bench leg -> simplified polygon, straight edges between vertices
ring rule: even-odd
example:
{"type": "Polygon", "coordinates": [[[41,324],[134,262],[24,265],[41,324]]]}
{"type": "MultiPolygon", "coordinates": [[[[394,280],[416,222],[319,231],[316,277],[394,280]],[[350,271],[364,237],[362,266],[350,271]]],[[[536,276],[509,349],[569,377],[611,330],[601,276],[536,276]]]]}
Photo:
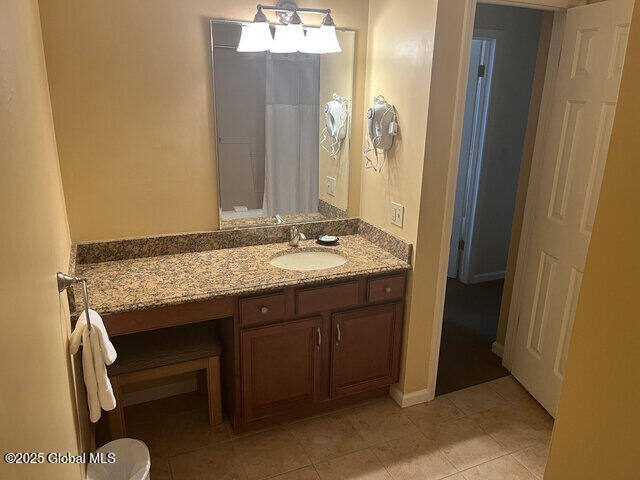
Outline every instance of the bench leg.
{"type": "Polygon", "coordinates": [[[110,433],[112,440],[125,437],[126,435],[126,429],[124,416],[124,412],[122,404],[122,398],[119,377],[115,376],[110,378],[116,403],[116,408],[108,412],[108,417],[110,433]]]}
{"type": "Polygon", "coordinates": [[[209,420],[211,425],[217,425],[222,423],[221,391],[220,384],[220,361],[218,356],[208,358],[207,373],[208,396],[209,412],[209,420]]]}

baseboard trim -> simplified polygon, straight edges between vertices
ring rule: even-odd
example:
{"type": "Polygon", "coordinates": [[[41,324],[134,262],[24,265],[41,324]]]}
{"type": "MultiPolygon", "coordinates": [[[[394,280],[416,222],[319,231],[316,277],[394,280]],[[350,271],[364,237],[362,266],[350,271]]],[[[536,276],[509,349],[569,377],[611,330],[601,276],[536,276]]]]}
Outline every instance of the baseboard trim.
{"type": "Polygon", "coordinates": [[[494,341],[491,348],[492,352],[501,358],[503,357],[504,350],[504,346],[494,341]]]}
{"type": "Polygon", "coordinates": [[[391,385],[389,393],[391,397],[400,407],[404,408],[423,403],[425,403],[429,400],[427,388],[422,390],[405,394],[395,385],[391,385]]]}
{"type": "Polygon", "coordinates": [[[470,280],[469,284],[481,283],[493,281],[505,278],[506,270],[500,270],[502,271],[497,271],[480,274],[474,275],[470,280]]]}
{"type": "Polygon", "coordinates": [[[188,378],[180,381],[143,390],[123,393],[122,398],[122,402],[123,406],[128,406],[169,397],[186,393],[192,392],[197,390],[197,380],[194,376],[193,378],[188,378]]]}

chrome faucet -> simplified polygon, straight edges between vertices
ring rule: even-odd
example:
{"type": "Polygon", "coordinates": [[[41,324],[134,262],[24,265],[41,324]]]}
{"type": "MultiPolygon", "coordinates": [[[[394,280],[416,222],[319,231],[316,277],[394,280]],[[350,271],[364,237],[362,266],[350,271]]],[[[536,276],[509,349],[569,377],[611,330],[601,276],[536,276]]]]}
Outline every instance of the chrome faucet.
{"type": "Polygon", "coordinates": [[[295,225],[292,225],[290,229],[290,236],[289,245],[293,247],[298,247],[299,241],[302,240],[306,240],[306,236],[301,232],[298,229],[295,225]]]}
{"type": "Polygon", "coordinates": [[[285,222],[280,215],[276,214],[273,217],[274,222],[276,225],[280,225],[285,224],[285,222]]]}

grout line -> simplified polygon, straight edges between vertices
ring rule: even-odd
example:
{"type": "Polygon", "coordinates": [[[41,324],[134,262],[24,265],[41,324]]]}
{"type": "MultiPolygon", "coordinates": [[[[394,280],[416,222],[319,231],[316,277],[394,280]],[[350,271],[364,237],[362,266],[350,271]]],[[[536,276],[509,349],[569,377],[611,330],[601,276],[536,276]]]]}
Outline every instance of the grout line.
{"type": "Polygon", "coordinates": [[[318,479],[321,479],[321,476],[318,470],[314,464],[311,465],[311,466],[315,472],[317,476],[318,479]]]}
{"type": "MultiPolygon", "coordinates": [[[[520,461],[519,462],[518,458],[512,455],[515,461],[522,466],[526,470],[532,474],[532,476],[536,478],[536,479],[540,479],[540,477],[534,472],[520,461]]],[[[518,450],[521,451],[523,450],[518,450]]],[[[513,452],[516,453],[518,452],[513,452]]]]}

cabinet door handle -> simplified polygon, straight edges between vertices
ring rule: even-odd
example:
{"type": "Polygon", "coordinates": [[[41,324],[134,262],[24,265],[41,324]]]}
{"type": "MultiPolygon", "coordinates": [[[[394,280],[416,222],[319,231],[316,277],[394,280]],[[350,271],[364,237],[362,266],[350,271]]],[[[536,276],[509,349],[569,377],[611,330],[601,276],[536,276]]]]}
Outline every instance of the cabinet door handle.
{"type": "Polygon", "coordinates": [[[393,289],[389,286],[385,286],[384,290],[386,294],[390,294],[392,290],[393,289]]]}
{"type": "Polygon", "coordinates": [[[260,310],[260,312],[264,315],[266,315],[268,312],[269,311],[267,307],[266,306],[262,306],[260,310]]]}
{"type": "Polygon", "coordinates": [[[320,347],[322,343],[322,336],[320,327],[318,327],[316,328],[317,334],[317,346],[320,347]]]}
{"type": "Polygon", "coordinates": [[[337,331],[337,340],[336,344],[339,344],[341,340],[341,332],[339,322],[337,325],[336,323],[337,331]]]}

